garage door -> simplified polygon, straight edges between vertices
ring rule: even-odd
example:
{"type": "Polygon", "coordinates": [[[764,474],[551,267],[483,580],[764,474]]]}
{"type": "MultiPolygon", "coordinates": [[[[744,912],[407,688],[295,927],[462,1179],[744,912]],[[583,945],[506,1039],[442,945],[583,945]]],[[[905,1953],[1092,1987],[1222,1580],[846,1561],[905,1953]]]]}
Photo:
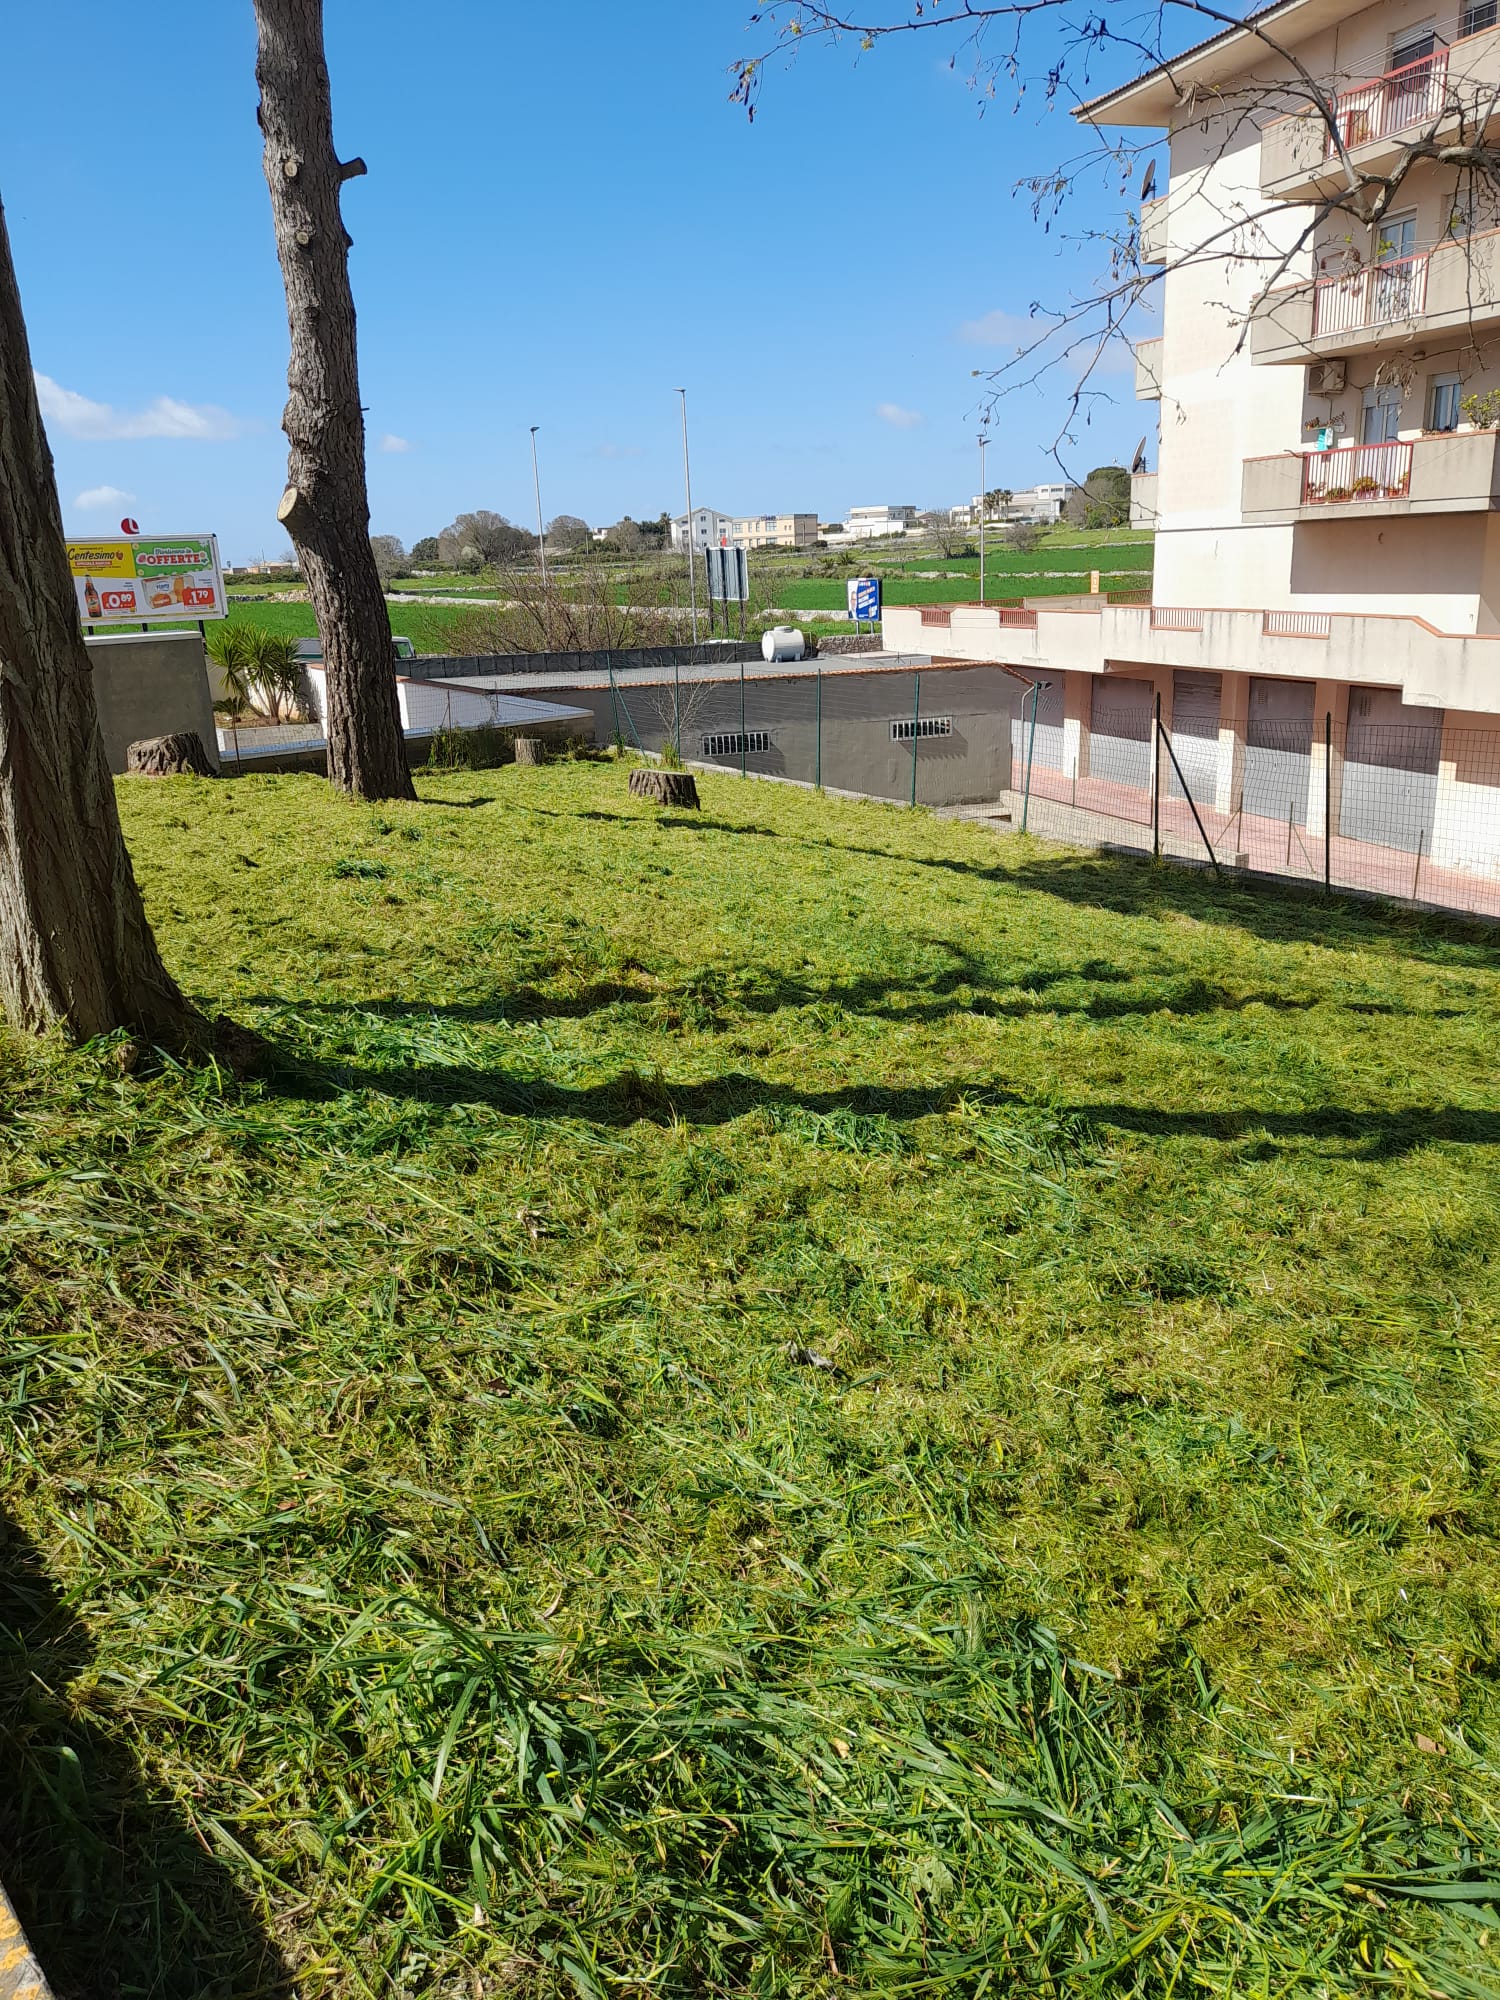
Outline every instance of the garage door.
{"type": "Polygon", "coordinates": [[[1020,714],[1012,724],[1013,775],[1015,784],[1024,784],[1029,748],[1037,768],[1065,773],[1063,715],[1064,709],[1061,677],[1042,683],[1036,710],[1035,742],[1032,749],[1033,695],[1029,692],[1022,692],[1020,714]]]}
{"type": "Polygon", "coordinates": [[[1188,792],[1168,759],[1168,796],[1181,798],[1189,793],[1196,804],[1213,807],[1218,778],[1221,676],[1178,671],[1174,675],[1170,732],[1173,751],[1188,792]]]}
{"type": "Polygon", "coordinates": [[[1404,705],[1398,690],[1351,687],[1339,811],[1339,831],[1344,836],[1413,852],[1431,850],[1444,711],[1404,705]]]}
{"type": "Polygon", "coordinates": [[[1314,683],[1252,678],[1249,683],[1249,705],[1243,787],[1244,813],[1305,826],[1310,777],[1315,691],[1314,683]]]}
{"type": "Polygon", "coordinates": [[[1151,787],[1154,686],[1149,682],[1105,675],[1093,681],[1088,774],[1093,778],[1148,792],[1151,787]]]}

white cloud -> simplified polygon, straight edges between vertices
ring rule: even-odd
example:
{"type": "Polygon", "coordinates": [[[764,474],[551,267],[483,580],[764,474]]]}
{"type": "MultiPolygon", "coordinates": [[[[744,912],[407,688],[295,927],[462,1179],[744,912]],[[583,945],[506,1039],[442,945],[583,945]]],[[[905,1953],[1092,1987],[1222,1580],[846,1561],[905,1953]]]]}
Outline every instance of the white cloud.
{"type": "Polygon", "coordinates": [[[1046,333],[1051,322],[996,309],[976,319],[963,321],[958,330],[958,340],[971,345],[1016,348],[1031,344],[1046,333]]]}
{"type": "Polygon", "coordinates": [[[379,448],[382,453],[391,454],[407,454],[414,448],[409,440],[392,433],[386,433],[381,438],[379,448]]]}
{"type": "Polygon", "coordinates": [[[641,447],[602,442],[596,447],[595,454],[599,459],[614,461],[640,458],[644,455],[641,447]]]}
{"type": "Polygon", "coordinates": [[[139,411],[122,411],[65,388],[39,371],[35,379],[40,408],[49,427],[71,438],[92,442],[125,440],[166,439],[215,442],[237,437],[247,426],[225,410],[209,405],[194,405],[161,395],[139,411]]]}
{"type": "Polygon", "coordinates": [[[73,503],[76,510],[82,512],[109,510],[133,504],[137,498],[135,494],[107,484],[86,490],[78,495],[73,503]]]}
{"type": "Polygon", "coordinates": [[[877,406],[876,413],[881,420],[895,428],[906,430],[918,427],[924,423],[925,419],[922,413],[904,408],[898,404],[890,402],[883,402],[877,406]]]}

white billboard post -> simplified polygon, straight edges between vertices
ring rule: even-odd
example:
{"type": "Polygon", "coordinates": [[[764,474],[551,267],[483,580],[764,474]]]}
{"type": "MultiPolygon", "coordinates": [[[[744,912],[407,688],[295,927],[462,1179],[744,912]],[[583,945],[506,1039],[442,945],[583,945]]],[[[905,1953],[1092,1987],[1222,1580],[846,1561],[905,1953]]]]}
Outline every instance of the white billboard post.
{"type": "Polygon", "coordinates": [[[144,632],[158,625],[227,618],[227,601],[217,538],[211,534],[168,536],[138,536],[92,540],[69,538],[66,546],[81,620],[90,633],[97,624],[138,623],[144,632]]]}

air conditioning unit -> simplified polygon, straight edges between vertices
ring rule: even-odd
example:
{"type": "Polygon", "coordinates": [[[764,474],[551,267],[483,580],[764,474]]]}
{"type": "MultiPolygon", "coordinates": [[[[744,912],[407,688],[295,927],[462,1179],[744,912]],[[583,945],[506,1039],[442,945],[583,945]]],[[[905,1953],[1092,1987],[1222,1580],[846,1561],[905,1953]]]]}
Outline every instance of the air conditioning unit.
{"type": "Polygon", "coordinates": [[[1308,392],[1316,396],[1330,396],[1342,393],[1346,385],[1346,363],[1342,360],[1333,360],[1312,364],[1308,369],[1308,392]]]}

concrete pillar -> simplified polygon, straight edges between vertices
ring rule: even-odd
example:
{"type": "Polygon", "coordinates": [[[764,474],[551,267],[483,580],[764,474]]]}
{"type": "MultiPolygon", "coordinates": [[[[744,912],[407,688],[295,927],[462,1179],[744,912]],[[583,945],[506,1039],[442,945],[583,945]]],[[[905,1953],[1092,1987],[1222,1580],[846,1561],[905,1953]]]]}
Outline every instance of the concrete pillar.
{"type": "Polygon", "coordinates": [[[1348,689],[1346,683],[1318,680],[1315,684],[1313,735],[1305,829],[1308,836],[1321,838],[1325,833],[1325,804],[1331,790],[1332,830],[1337,833],[1339,821],[1339,793],[1342,777],[1343,755],[1343,734],[1347,723],[1348,689]],[[1325,771],[1327,718],[1331,713],[1333,722],[1333,768],[1331,774],[1325,771]]]}
{"type": "Polygon", "coordinates": [[[1078,778],[1086,774],[1088,726],[1092,699],[1091,692],[1093,676],[1068,671],[1063,676],[1063,758],[1065,772],[1076,792],[1078,778]]]}
{"type": "Polygon", "coordinates": [[[1218,757],[1214,802],[1215,811],[1230,816],[1238,809],[1242,791],[1246,732],[1248,717],[1248,675],[1226,672],[1222,677],[1218,757]]]}

